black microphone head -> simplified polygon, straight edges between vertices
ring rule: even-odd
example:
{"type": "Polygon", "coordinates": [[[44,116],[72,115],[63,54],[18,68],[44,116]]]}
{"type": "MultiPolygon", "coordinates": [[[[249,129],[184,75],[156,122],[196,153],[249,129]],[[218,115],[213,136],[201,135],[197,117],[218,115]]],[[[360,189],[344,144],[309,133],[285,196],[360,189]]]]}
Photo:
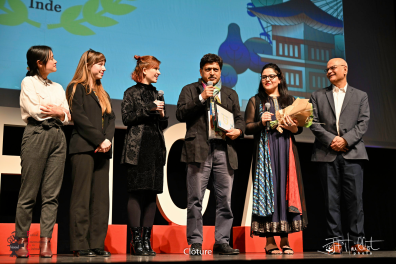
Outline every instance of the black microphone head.
{"type": "Polygon", "coordinates": [[[158,96],[163,96],[164,95],[164,91],[163,90],[159,90],[158,92],[158,96]]]}
{"type": "Polygon", "coordinates": [[[266,110],[268,111],[269,110],[271,105],[270,104],[268,101],[267,103],[265,103],[266,110]]]}

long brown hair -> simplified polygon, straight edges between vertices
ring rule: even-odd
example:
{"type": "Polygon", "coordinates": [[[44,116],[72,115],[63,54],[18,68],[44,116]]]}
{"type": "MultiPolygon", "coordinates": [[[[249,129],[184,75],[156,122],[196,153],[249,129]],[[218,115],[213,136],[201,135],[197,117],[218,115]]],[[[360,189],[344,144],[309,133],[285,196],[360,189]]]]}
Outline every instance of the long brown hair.
{"type": "Polygon", "coordinates": [[[68,101],[70,107],[72,110],[72,102],[75,92],[77,84],[82,84],[85,88],[87,95],[95,91],[100,103],[102,110],[102,116],[105,112],[109,114],[111,113],[111,108],[110,99],[108,95],[105,91],[101,83],[100,79],[94,80],[94,79],[90,71],[91,67],[95,64],[103,61],[106,62],[105,56],[101,53],[91,49],[83,53],[81,57],[74,75],[72,80],[68,85],[66,92],[66,97],[68,101]],[[95,87],[90,87],[89,82],[92,78],[95,87]]]}
{"type": "Polygon", "coordinates": [[[157,67],[159,67],[160,63],[161,63],[158,59],[153,56],[145,55],[147,56],[141,56],[135,55],[134,57],[137,61],[136,66],[132,74],[132,79],[137,82],[142,82],[144,78],[143,68],[149,69],[157,67]]]}

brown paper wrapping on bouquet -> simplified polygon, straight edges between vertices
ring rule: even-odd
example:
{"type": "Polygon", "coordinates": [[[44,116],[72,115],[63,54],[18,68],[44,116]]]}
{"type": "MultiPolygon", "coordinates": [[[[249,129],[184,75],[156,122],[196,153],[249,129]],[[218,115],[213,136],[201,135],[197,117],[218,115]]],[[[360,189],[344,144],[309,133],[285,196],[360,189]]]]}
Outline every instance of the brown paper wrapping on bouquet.
{"type": "Polygon", "coordinates": [[[289,106],[284,109],[278,110],[276,113],[276,119],[278,120],[278,124],[277,130],[281,133],[283,133],[283,130],[279,125],[287,125],[284,119],[285,115],[289,115],[293,120],[296,119],[297,121],[297,126],[303,127],[306,123],[311,114],[312,106],[311,102],[310,104],[308,99],[303,99],[297,98],[293,103],[293,104],[289,106]]]}

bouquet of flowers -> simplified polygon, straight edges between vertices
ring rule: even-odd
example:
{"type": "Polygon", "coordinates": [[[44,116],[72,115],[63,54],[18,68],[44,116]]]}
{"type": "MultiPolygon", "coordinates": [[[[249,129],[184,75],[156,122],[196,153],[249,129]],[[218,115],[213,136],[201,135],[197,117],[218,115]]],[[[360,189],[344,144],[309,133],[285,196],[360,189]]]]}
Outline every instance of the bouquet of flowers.
{"type": "Polygon", "coordinates": [[[287,114],[293,120],[297,120],[297,126],[304,127],[309,127],[312,125],[313,117],[313,110],[312,105],[309,101],[309,99],[303,99],[297,98],[293,103],[293,104],[289,106],[284,109],[278,110],[276,113],[276,120],[270,122],[271,128],[275,128],[281,133],[283,133],[283,129],[277,125],[288,125],[284,119],[287,114]]]}

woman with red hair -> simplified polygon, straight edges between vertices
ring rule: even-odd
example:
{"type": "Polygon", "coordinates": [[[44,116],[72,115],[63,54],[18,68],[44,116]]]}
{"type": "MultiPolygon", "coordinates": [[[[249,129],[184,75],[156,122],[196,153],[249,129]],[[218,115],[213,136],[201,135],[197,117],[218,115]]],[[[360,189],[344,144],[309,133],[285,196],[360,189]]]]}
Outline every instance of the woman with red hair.
{"type": "Polygon", "coordinates": [[[160,74],[159,67],[160,61],[152,56],[135,56],[137,63],[131,78],[137,83],[125,91],[123,101],[121,107],[123,124],[127,126],[127,133],[125,138],[121,161],[121,164],[127,165],[127,175],[129,199],[127,208],[128,214],[128,219],[132,235],[132,240],[130,244],[131,254],[137,255],[152,256],[156,254],[152,249],[150,244],[151,230],[153,225],[156,208],[156,195],[163,192],[163,167],[165,163],[166,152],[163,131],[168,125],[168,118],[165,114],[165,106],[163,96],[158,94],[158,92],[152,83],[156,83],[160,74]]]}

